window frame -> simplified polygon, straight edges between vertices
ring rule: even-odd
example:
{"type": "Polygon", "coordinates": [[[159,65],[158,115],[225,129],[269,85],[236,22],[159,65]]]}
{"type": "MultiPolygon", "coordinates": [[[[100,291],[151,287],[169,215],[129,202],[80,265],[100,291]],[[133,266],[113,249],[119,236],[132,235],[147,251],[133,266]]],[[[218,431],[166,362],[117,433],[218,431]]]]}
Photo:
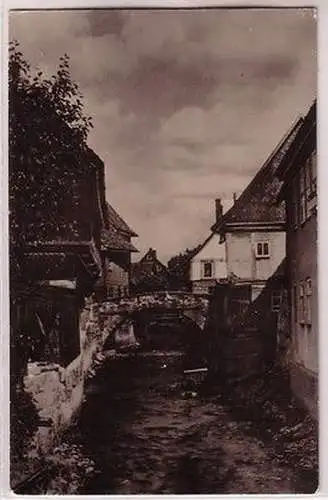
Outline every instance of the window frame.
{"type": "Polygon", "coordinates": [[[213,279],[215,275],[214,264],[214,260],[212,259],[205,259],[201,261],[201,273],[202,279],[213,279]],[[208,265],[209,263],[211,266],[211,271],[210,275],[206,275],[206,267],[204,266],[208,265]]]}
{"type": "Polygon", "coordinates": [[[298,323],[299,314],[298,307],[298,287],[296,283],[294,283],[292,291],[293,297],[292,296],[293,312],[293,319],[294,323],[298,323]]]}
{"type": "Polygon", "coordinates": [[[280,312],[282,306],[283,296],[283,290],[279,289],[274,289],[276,290],[272,290],[271,295],[271,311],[274,312],[280,312]],[[275,304],[275,299],[278,298],[279,300],[279,305],[275,304]]]}
{"type": "Polygon", "coordinates": [[[312,280],[311,278],[307,278],[305,282],[305,302],[306,306],[305,315],[305,323],[309,326],[313,325],[312,324],[312,280]]]}
{"type": "Polygon", "coordinates": [[[291,185],[292,193],[292,227],[296,229],[307,221],[315,211],[316,207],[317,183],[317,167],[316,150],[314,150],[306,159],[300,168],[291,185]]]}
{"type": "Polygon", "coordinates": [[[299,188],[300,198],[299,196],[300,202],[300,212],[299,210],[300,223],[301,225],[305,223],[308,218],[307,192],[307,168],[308,162],[306,161],[304,165],[301,166],[299,176],[299,188]]]}
{"type": "Polygon", "coordinates": [[[270,243],[268,240],[264,240],[262,241],[257,241],[255,244],[255,253],[256,259],[269,259],[270,257],[270,243]],[[266,253],[264,250],[266,245],[267,249],[266,253]],[[259,252],[259,248],[261,248],[261,252],[259,252]]]}
{"type": "Polygon", "coordinates": [[[298,305],[299,309],[299,313],[298,315],[299,319],[299,324],[304,326],[305,322],[305,289],[304,284],[302,281],[299,285],[299,293],[298,295],[299,301],[298,305]]]}

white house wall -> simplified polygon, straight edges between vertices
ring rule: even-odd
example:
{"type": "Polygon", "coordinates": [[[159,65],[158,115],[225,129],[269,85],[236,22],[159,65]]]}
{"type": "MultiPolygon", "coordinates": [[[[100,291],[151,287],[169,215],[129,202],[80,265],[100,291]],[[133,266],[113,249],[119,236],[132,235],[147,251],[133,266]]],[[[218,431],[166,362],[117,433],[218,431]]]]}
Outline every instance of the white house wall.
{"type": "Polygon", "coordinates": [[[267,280],[274,273],[285,257],[286,251],[285,233],[281,231],[279,232],[235,232],[226,234],[227,258],[227,270],[229,274],[232,273],[242,279],[256,281],[267,280]],[[269,242],[269,258],[260,259],[256,258],[256,242],[269,242]]]}
{"type": "Polygon", "coordinates": [[[226,255],[225,243],[220,243],[220,236],[215,234],[206,244],[202,250],[192,259],[191,264],[191,281],[203,280],[201,265],[202,261],[210,260],[214,262],[214,274],[213,278],[216,279],[227,278],[226,255]]]}

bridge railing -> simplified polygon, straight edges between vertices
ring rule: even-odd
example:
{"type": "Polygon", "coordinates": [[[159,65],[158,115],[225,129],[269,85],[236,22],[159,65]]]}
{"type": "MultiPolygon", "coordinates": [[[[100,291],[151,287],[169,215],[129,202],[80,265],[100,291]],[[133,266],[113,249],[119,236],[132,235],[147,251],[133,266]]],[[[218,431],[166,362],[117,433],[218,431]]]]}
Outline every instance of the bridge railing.
{"type": "Polygon", "coordinates": [[[198,308],[204,306],[205,302],[203,298],[187,293],[181,293],[158,292],[150,294],[140,294],[133,296],[122,298],[116,301],[108,300],[101,303],[108,313],[113,314],[117,313],[132,312],[144,309],[152,309],[158,307],[164,307],[168,309],[174,308],[185,309],[189,309],[198,308]]]}

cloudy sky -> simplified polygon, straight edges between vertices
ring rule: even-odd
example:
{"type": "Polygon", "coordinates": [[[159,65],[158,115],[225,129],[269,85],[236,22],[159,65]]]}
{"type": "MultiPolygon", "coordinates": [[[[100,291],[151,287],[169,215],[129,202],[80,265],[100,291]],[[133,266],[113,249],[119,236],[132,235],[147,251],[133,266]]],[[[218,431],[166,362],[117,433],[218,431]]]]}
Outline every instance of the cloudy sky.
{"type": "Polygon", "coordinates": [[[256,10],[206,9],[198,10],[155,11],[107,10],[14,12],[10,18],[10,37],[20,41],[22,50],[32,65],[52,74],[56,69],[60,55],[67,53],[71,59],[71,71],[84,96],[87,113],[93,117],[94,127],[89,138],[89,144],[106,164],[107,198],[139,235],[137,245],[141,253],[153,246],[163,261],[183,249],[194,246],[207,236],[214,219],[214,198],[221,197],[227,207],[234,191],[240,193],[296,118],[307,110],[316,93],[316,22],[313,11],[289,9],[256,10]]]}

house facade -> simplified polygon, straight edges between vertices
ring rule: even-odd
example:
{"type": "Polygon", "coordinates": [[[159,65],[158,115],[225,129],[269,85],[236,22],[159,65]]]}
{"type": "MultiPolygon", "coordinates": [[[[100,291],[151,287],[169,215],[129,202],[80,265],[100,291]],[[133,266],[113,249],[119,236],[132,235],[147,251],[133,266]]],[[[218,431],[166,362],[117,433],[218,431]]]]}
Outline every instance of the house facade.
{"type": "Polygon", "coordinates": [[[219,236],[225,248],[226,268],[226,275],[229,280],[233,280],[235,284],[250,285],[252,301],[256,300],[264,290],[268,281],[275,273],[285,258],[286,252],[286,219],[284,201],[277,204],[276,200],[281,184],[275,173],[300,126],[299,120],[283,138],[261,168],[238,198],[234,200],[234,204],[211,228],[213,232],[219,236]]]}
{"type": "Polygon", "coordinates": [[[288,358],[292,390],[313,415],[317,416],[318,352],[318,288],[317,265],[317,189],[316,116],[316,102],[310,109],[284,160],[278,171],[279,178],[284,181],[280,197],[286,201],[287,225],[287,243],[288,280],[290,313],[290,350],[288,358]]]}
{"type": "Polygon", "coordinates": [[[196,294],[208,294],[212,288],[216,285],[216,283],[227,278],[226,246],[224,242],[222,242],[219,234],[212,233],[204,242],[198,253],[191,258],[190,263],[190,279],[192,283],[192,292],[196,294]]]}
{"type": "Polygon", "coordinates": [[[106,207],[104,224],[101,235],[101,252],[103,267],[103,273],[96,286],[96,293],[99,299],[114,299],[130,295],[131,275],[131,253],[138,251],[132,243],[132,238],[138,236],[127,224],[113,207],[107,202],[106,207]]]}
{"type": "MultiPolygon", "coordinates": [[[[84,305],[85,298],[93,293],[93,285],[102,272],[100,249],[100,234],[105,207],[104,164],[92,150],[88,149],[79,157],[80,171],[62,197],[57,213],[49,221],[49,214],[36,208],[38,214],[31,213],[27,220],[18,219],[20,234],[20,241],[14,240],[10,246],[11,274],[10,294],[11,308],[11,336],[13,364],[21,364],[23,370],[26,360],[54,362],[67,367],[80,353],[79,317],[84,305]],[[16,355],[23,346],[21,338],[28,339],[24,346],[25,352],[16,355]]],[[[30,188],[37,196],[39,185],[35,183],[31,172],[30,188]]]]}
{"type": "Polygon", "coordinates": [[[160,291],[168,289],[170,281],[169,278],[169,273],[167,268],[157,257],[156,249],[150,248],[149,249],[139,262],[132,264],[132,288],[135,293],[146,293],[154,291],[160,291]]]}
{"type": "Polygon", "coordinates": [[[283,138],[249,184],[238,198],[234,197],[234,204],[227,212],[218,217],[211,229],[216,236],[216,247],[220,249],[219,255],[225,255],[225,266],[221,266],[222,274],[215,277],[215,285],[212,296],[219,314],[216,329],[216,341],[219,345],[217,357],[218,361],[218,368],[223,376],[239,378],[267,370],[278,357],[283,327],[281,318],[286,302],[286,218],[284,200],[277,201],[282,183],[275,174],[301,126],[300,119],[283,138]]]}
{"type": "Polygon", "coordinates": [[[286,240],[285,229],[286,219],[284,202],[276,203],[276,199],[281,185],[275,174],[277,169],[300,126],[299,120],[283,138],[261,168],[238,198],[234,195],[233,205],[224,213],[220,199],[216,200],[216,222],[211,228],[212,233],[191,260],[190,270],[194,293],[208,293],[216,283],[234,281],[235,284],[250,285],[252,300],[256,299],[263,291],[269,278],[273,275],[284,259],[286,254],[286,240]]]}

